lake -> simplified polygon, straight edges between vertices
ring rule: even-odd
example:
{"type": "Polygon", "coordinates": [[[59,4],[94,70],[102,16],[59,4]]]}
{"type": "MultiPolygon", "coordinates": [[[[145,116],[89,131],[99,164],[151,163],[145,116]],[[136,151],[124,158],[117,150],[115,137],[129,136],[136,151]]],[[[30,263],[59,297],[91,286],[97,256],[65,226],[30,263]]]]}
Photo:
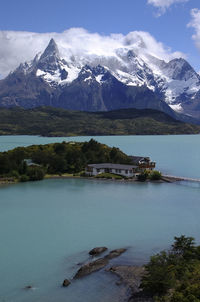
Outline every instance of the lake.
{"type": "MultiPolygon", "coordinates": [[[[182,234],[195,237],[198,243],[200,242],[200,225],[199,221],[200,213],[200,188],[198,184],[192,183],[157,184],[149,183],[133,183],[80,179],[54,179],[37,182],[30,182],[7,186],[1,186],[0,193],[0,302],[48,302],[63,301],[76,302],[89,301],[119,302],[123,293],[123,288],[115,286],[116,278],[108,273],[101,271],[81,280],[74,282],[67,288],[61,288],[62,281],[66,278],[72,278],[79,267],[78,263],[88,260],[88,251],[95,246],[106,245],[109,249],[127,247],[128,251],[119,258],[114,259],[110,263],[140,264],[148,261],[149,256],[165,248],[169,248],[174,236],[178,236],[182,234]],[[33,285],[35,290],[24,290],[25,285],[33,285]]],[[[94,137],[99,141],[109,145],[118,147],[128,154],[149,156],[157,162],[158,169],[167,173],[183,176],[200,177],[200,135],[186,136],[130,136],[94,137]]],[[[47,138],[32,136],[1,136],[0,141],[1,151],[32,144],[40,144],[66,140],[80,141],[89,140],[89,137],[62,138],[47,138]]]]}

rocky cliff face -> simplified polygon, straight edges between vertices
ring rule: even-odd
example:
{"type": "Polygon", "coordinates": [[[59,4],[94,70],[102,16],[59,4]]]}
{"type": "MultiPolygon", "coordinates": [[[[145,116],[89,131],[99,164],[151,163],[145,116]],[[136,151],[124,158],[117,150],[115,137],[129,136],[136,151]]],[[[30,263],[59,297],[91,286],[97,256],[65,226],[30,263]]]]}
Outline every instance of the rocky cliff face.
{"type": "Polygon", "coordinates": [[[84,56],[76,56],[71,53],[67,60],[61,57],[59,51],[58,47],[52,38],[47,47],[42,54],[37,55],[31,62],[21,64],[15,71],[11,73],[4,79],[0,81],[0,106],[8,107],[17,106],[21,106],[25,108],[30,108],[45,105],[75,110],[90,111],[105,111],[123,108],[150,108],[160,110],[174,116],[173,110],[200,118],[200,77],[189,64],[188,62],[181,58],[172,60],[168,62],[156,58],[149,54],[142,55],[126,47],[122,49],[116,49],[114,56],[102,56],[98,55],[84,56]]]}

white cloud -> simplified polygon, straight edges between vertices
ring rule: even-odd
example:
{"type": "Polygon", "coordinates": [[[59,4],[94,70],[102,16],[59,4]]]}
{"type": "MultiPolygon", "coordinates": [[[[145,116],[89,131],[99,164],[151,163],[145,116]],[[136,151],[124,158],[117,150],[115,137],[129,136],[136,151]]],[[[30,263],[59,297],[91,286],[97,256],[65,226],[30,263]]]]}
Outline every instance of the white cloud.
{"type": "Polygon", "coordinates": [[[183,56],[183,54],[179,52],[172,53],[170,49],[166,47],[147,32],[137,31],[133,31],[126,35],[120,34],[112,34],[108,36],[101,35],[97,33],[90,33],[86,30],[82,28],[72,28],[61,33],[36,33],[26,32],[4,31],[0,31],[0,73],[3,77],[13,70],[22,62],[29,61],[39,52],[44,51],[50,39],[54,38],[59,48],[62,57],[67,60],[71,60],[72,56],[76,56],[77,59],[82,61],[90,56],[116,56],[116,49],[125,48],[131,49],[141,54],[150,54],[164,60],[168,61],[173,58],[183,56]]]}
{"type": "Polygon", "coordinates": [[[158,13],[157,15],[159,16],[166,12],[166,11],[171,5],[179,3],[184,3],[189,1],[191,0],[147,0],[148,2],[148,4],[150,4],[157,8],[158,8],[158,13]]]}
{"type": "Polygon", "coordinates": [[[188,27],[193,27],[195,31],[195,33],[192,37],[195,42],[197,48],[200,50],[200,9],[195,8],[191,10],[191,16],[192,18],[189,24],[188,23],[188,27]]]}

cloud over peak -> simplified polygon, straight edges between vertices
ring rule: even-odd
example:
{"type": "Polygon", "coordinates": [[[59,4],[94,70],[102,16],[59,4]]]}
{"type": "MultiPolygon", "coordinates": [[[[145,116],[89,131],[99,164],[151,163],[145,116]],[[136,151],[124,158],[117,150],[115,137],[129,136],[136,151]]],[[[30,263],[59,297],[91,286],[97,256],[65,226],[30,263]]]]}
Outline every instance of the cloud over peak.
{"type": "Polygon", "coordinates": [[[192,37],[195,42],[197,48],[200,50],[200,9],[195,8],[191,10],[191,16],[192,18],[189,24],[188,23],[188,27],[193,27],[195,31],[195,33],[192,37]]]}
{"type": "Polygon", "coordinates": [[[121,34],[101,35],[97,33],[91,33],[82,28],[71,28],[61,33],[51,32],[53,33],[37,33],[13,31],[0,31],[0,75],[3,77],[16,68],[20,63],[32,60],[37,53],[44,51],[51,38],[54,38],[58,46],[61,56],[68,61],[74,57],[78,60],[82,61],[86,60],[90,57],[99,57],[104,56],[106,57],[117,56],[117,50],[125,48],[130,49],[139,54],[144,55],[148,54],[167,61],[176,57],[183,57],[184,55],[179,52],[171,52],[170,48],[166,47],[162,43],[157,41],[150,33],[141,31],[135,31],[131,32],[126,35],[121,34]]]}
{"type": "Polygon", "coordinates": [[[158,8],[158,16],[159,16],[166,12],[166,11],[171,5],[179,3],[184,3],[189,1],[191,0],[148,0],[148,4],[150,4],[157,8],[158,8]]]}

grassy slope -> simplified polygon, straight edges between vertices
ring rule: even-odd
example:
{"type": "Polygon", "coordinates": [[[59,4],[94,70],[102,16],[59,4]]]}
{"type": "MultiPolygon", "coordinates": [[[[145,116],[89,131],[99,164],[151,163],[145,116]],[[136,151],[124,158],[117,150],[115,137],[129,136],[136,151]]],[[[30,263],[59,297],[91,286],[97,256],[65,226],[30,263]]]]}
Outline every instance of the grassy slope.
{"type": "Polygon", "coordinates": [[[0,108],[0,135],[19,134],[27,134],[49,136],[58,136],[103,135],[130,135],[161,134],[193,134],[200,133],[200,126],[186,124],[175,120],[166,114],[155,110],[147,109],[143,110],[131,109],[125,109],[107,112],[98,112],[92,113],[86,112],[70,111],[48,107],[43,107],[30,110],[26,110],[19,108],[8,109],[0,108]]]}

